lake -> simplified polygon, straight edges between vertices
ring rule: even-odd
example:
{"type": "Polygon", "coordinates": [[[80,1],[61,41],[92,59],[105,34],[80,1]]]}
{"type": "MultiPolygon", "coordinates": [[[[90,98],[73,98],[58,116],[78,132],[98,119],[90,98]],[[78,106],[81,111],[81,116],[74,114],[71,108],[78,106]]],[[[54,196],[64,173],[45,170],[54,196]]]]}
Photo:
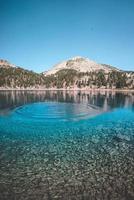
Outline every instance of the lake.
{"type": "Polygon", "coordinates": [[[103,200],[114,200],[118,199],[125,200],[129,200],[134,199],[134,93],[130,92],[121,93],[117,92],[98,92],[92,91],[88,92],[74,91],[1,91],[0,94],[0,199],[5,200],[43,200],[51,199],[64,200],[92,200],[96,199],[103,200]]]}

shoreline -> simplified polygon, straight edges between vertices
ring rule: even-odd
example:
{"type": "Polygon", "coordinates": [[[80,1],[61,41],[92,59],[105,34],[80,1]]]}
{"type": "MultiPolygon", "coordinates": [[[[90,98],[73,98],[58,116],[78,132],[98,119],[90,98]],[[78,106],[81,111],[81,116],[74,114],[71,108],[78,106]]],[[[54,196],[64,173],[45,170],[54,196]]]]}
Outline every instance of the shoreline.
{"type": "Polygon", "coordinates": [[[57,89],[59,88],[24,88],[26,89],[22,88],[0,88],[0,91],[87,91],[85,92],[90,91],[99,91],[114,92],[134,92],[134,89],[111,89],[97,88],[93,88],[95,89],[91,88],[91,89],[89,88],[90,89],[86,88],[67,88],[69,89],[61,88],[57,89]]]}

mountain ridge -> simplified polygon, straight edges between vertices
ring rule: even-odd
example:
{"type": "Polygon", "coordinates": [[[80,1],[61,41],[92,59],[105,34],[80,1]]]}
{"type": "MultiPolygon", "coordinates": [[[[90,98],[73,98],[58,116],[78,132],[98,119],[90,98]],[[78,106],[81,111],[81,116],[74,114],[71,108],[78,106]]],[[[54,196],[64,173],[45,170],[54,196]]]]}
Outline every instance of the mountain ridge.
{"type": "Polygon", "coordinates": [[[38,73],[28,70],[22,68],[12,64],[6,60],[0,59],[0,89],[99,89],[97,88],[104,89],[134,89],[134,72],[129,72],[123,71],[112,66],[105,64],[99,64],[86,58],[78,57],[78,56],[71,59],[55,65],[53,69],[48,71],[47,73],[38,73]]]}
{"type": "Polygon", "coordinates": [[[15,65],[6,60],[2,59],[0,59],[0,69],[1,67],[4,68],[5,67],[6,68],[13,67],[17,67],[15,65]]]}

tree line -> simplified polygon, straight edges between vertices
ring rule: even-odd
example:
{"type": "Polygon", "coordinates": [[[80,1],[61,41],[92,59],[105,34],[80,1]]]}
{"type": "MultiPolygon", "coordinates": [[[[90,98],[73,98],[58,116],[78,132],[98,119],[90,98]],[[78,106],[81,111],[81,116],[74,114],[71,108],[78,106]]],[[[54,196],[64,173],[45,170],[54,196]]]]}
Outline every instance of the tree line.
{"type": "Polygon", "coordinates": [[[112,72],[106,73],[103,71],[82,73],[75,71],[77,70],[69,69],[64,69],[59,71],[55,74],[47,76],[44,76],[44,74],[39,74],[32,71],[21,69],[23,68],[17,68],[9,67],[11,68],[6,68],[2,67],[4,68],[0,68],[0,87],[22,88],[34,87],[38,87],[53,88],[67,88],[77,86],[78,88],[89,87],[93,88],[94,87],[101,88],[99,87],[112,88],[130,88],[134,89],[134,73],[132,72],[128,73],[130,74],[128,77],[126,72],[116,71],[113,70],[112,72]]]}

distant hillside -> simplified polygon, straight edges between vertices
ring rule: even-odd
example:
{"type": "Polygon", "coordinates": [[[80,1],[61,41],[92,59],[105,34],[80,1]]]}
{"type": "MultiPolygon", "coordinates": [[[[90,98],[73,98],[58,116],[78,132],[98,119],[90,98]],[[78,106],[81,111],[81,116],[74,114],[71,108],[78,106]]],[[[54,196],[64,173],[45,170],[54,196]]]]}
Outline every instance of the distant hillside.
{"type": "Polygon", "coordinates": [[[0,89],[12,89],[10,88],[17,89],[44,89],[48,88],[55,89],[96,89],[100,88],[107,89],[134,89],[134,72],[125,72],[111,66],[104,64],[97,64],[92,61],[78,57],[77,57],[64,63],[58,65],[48,72],[44,74],[44,73],[39,74],[16,66],[12,64],[7,61],[0,60],[0,89]],[[89,67],[89,63],[91,64],[89,67]]]}
{"type": "Polygon", "coordinates": [[[25,70],[19,67],[1,67],[0,70],[0,87],[9,88],[30,88],[34,87],[38,88],[39,86],[44,85],[44,76],[31,71],[25,70]]]}

